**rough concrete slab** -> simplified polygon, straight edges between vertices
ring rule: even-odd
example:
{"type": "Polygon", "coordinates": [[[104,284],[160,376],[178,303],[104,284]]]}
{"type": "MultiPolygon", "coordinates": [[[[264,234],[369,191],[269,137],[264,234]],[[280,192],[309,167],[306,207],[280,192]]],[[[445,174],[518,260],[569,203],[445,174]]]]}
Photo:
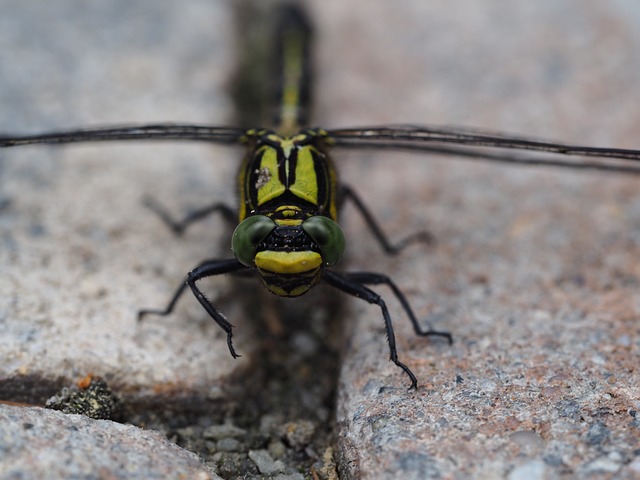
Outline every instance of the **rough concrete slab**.
{"type": "MultiPolygon", "coordinates": [[[[235,361],[229,356],[222,333],[190,299],[181,303],[178,315],[136,322],[138,308],[163,308],[188,271],[205,258],[230,255],[230,248],[219,240],[226,227],[219,218],[197,226],[182,238],[177,238],[142,203],[143,195],[153,196],[179,217],[192,208],[233,196],[232,177],[238,152],[197,145],[93,145],[58,149],[34,148],[1,151],[2,165],[1,260],[1,374],[5,399],[42,400],[59,384],[67,384],[89,373],[104,377],[114,389],[128,396],[154,397],[160,391],[178,396],[217,396],[220,380],[246,367],[250,354],[235,361]]],[[[0,105],[0,130],[4,132],[28,132],[96,125],[167,121],[202,123],[230,123],[230,101],[224,89],[233,69],[234,35],[229,8],[223,2],[195,1],[179,5],[167,2],[89,4],[85,2],[65,1],[46,5],[3,3],[0,33],[0,105]]],[[[211,285],[223,292],[229,288],[224,280],[211,285]]]]}
{"type": "Polygon", "coordinates": [[[124,479],[145,479],[186,478],[204,480],[220,478],[204,466],[195,454],[182,449],[170,442],[160,433],[104,420],[93,420],[81,415],[68,415],[46,409],[0,405],[0,479],[78,479],[101,478],[124,479]]]}
{"type": "MultiPolygon", "coordinates": [[[[361,478],[600,478],[637,476],[639,432],[636,416],[640,398],[638,370],[640,303],[640,179],[621,176],[505,167],[386,153],[350,155],[343,162],[342,176],[355,185],[395,237],[426,227],[439,239],[434,249],[413,247],[394,259],[385,258],[351,210],[346,214],[351,267],[389,273],[408,294],[419,315],[456,338],[454,346],[415,337],[400,308],[391,300],[401,357],[415,372],[422,386],[415,392],[407,392],[408,379],[389,361],[380,313],[373,307],[352,303],[351,331],[343,363],[338,404],[339,439],[345,476],[361,478]]],[[[637,23],[640,12],[634,3],[564,2],[492,2],[403,2],[402,6],[375,1],[355,14],[350,5],[317,11],[336,21],[322,45],[328,95],[320,107],[329,124],[419,123],[461,125],[590,145],[638,148],[640,77],[637,23]]]]}

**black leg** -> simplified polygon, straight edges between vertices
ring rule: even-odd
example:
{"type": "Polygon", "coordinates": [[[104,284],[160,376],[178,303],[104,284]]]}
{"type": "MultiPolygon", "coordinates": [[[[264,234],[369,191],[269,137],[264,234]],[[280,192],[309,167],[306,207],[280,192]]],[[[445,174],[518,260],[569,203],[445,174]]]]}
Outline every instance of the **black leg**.
{"type": "Polygon", "coordinates": [[[173,311],[177,302],[182,295],[185,291],[187,287],[186,278],[185,281],[180,284],[169,303],[165,309],[142,309],[138,311],[138,321],[142,320],[144,316],[148,315],[152,315],[165,316],[170,315],[173,311]]]}
{"type": "Polygon", "coordinates": [[[180,235],[193,223],[202,219],[215,212],[220,212],[225,220],[231,224],[237,223],[237,214],[232,208],[222,203],[215,203],[192,212],[182,219],[177,221],[173,219],[164,207],[151,197],[145,196],[143,200],[144,205],[150,209],[162,219],[175,234],[180,235]]]}
{"type": "Polygon", "coordinates": [[[420,336],[437,336],[445,338],[452,345],[452,335],[448,332],[433,330],[429,325],[427,330],[424,330],[417,319],[410,304],[402,292],[392,280],[391,278],[383,274],[371,272],[349,272],[347,273],[341,273],[342,277],[356,283],[373,285],[386,284],[392,291],[401,304],[405,312],[411,321],[414,328],[415,333],[420,336]]]}
{"type": "Polygon", "coordinates": [[[340,194],[341,202],[351,200],[362,216],[365,222],[386,253],[393,255],[398,253],[407,246],[413,243],[420,243],[433,244],[435,241],[433,235],[426,231],[415,232],[392,245],[371,213],[356,193],[349,186],[342,185],[340,194]]]}
{"type": "Polygon", "coordinates": [[[185,282],[176,291],[168,305],[164,310],[159,310],[147,309],[139,311],[138,316],[139,319],[148,314],[153,314],[165,316],[170,314],[173,310],[177,302],[188,286],[192,291],[197,300],[214,320],[227,334],[227,342],[230,353],[235,358],[240,357],[235,351],[232,342],[232,329],[233,327],[223,314],[216,309],[197,286],[196,282],[201,279],[206,277],[235,272],[241,272],[248,268],[235,259],[224,260],[210,260],[202,263],[188,274],[185,282]]]}
{"type": "Polygon", "coordinates": [[[390,354],[390,359],[394,364],[402,369],[409,377],[411,381],[410,389],[417,389],[417,379],[411,370],[404,363],[400,362],[398,358],[392,321],[384,300],[377,294],[362,284],[347,277],[325,269],[323,272],[323,279],[332,286],[346,293],[362,299],[369,303],[378,305],[382,311],[390,354]]]}

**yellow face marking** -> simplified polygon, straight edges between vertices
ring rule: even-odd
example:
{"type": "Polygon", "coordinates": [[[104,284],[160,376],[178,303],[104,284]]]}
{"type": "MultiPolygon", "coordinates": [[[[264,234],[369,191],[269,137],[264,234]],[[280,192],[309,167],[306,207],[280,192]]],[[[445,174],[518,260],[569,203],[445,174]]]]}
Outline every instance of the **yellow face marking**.
{"type": "Polygon", "coordinates": [[[264,251],[257,253],[254,259],[255,264],[258,269],[267,272],[285,275],[298,274],[309,272],[320,268],[322,264],[322,258],[319,253],[310,251],[289,252],[279,251],[264,251]]]}
{"type": "Polygon", "coordinates": [[[284,297],[293,297],[301,295],[309,291],[311,287],[317,283],[320,277],[322,259],[319,253],[310,251],[291,252],[275,251],[264,251],[256,254],[254,261],[265,286],[274,294],[284,297]]]}

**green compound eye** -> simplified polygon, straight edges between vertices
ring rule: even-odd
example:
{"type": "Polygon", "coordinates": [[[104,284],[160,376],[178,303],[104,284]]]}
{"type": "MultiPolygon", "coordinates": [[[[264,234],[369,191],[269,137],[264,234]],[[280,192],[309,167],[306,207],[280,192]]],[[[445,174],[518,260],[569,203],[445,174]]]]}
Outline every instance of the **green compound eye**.
{"type": "Polygon", "coordinates": [[[273,220],[266,216],[262,215],[256,215],[247,218],[240,223],[236,228],[232,237],[232,251],[239,262],[246,266],[252,266],[256,247],[276,226],[273,220]]]}
{"type": "Polygon", "coordinates": [[[345,250],[345,240],[343,232],[340,226],[328,217],[320,216],[313,216],[303,222],[301,228],[318,244],[325,266],[334,266],[342,257],[345,250]]]}

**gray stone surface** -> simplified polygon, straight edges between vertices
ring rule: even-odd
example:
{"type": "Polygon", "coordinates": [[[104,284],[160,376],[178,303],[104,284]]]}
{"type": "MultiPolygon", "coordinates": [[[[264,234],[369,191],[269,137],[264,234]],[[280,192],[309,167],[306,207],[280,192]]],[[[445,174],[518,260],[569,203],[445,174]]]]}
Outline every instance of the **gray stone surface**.
{"type": "MultiPolygon", "coordinates": [[[[640,179],[552,170],[535,170],[385,153],[348,156],[342,169],[396,237],[426,226],[439,240],[434,249],[413,247],[396,258],[385,258],[351,211],[345,215],[351,267],[388,272],[407,293],[420,316],[455,336],[454,346],[415,337],[398,304],[391,300],[401,358],[416,372],[421,386],[417,392],[407,392],[407,378],[390,362],[379,312],[372,307],[352,302],[351,331],[343,364],[338,404],[340,463],[350,476],[365,478],[638,478],[640,434],[637,418],[640,397],[638,372],[640,303],[640,179]]],[[[460,2],[403,4],[371,3],[364,23],[349,14],[350,5],[332,12],[338,34],[324,38],[325,83],[340,76],[321,110],[342,116],[324,123],[346,125],[402,122],[464,125],[599,146],[638,147],[640,79],[638,20],[640,12],[635,2],[562,2],[460,2]],[[340,44],[361,53],[352,57],[340,50],[340,44]]]]}
{"type": "Polygon", "coordinates": [[[158,432],[146,430],[105,420],[93,420],[81,415],[68,415],[50,410],[0,405],[0,479],[11,479],[146,479],[188,478],[196,480],[211,480],[221,478],[209,471],[194,454],[176,446],[158,432]]]}
{"type": "MultiPolygon", "coordinates": [[[[142,203],[143,195],[152,195],[179,217],[191,208],[233,195],[234,152],[204,145],[97,145],[52,149],[44,147],[2,151],[1,198],[9,204],[1,211],[0,288],[0,373],[6,398],[26,384],[25,401],[46,398],[54,384],[68,384],[90,372],[103,378],[124,396],[155,397],[159,391],[168,396],[218,396],[219,379],[247,367],[250,349],[239,332],[238,351],[248,355],[234,361],[227,351],[222,333],[190,297],[181,302],[178,315],[163,318],[149,317],[137,325],[137,309],[163,307],[188,271],[204,258],[231,253],[219,242],[225,227],[219,218],[194,227],[190,234],[178,239],[142,203]]],[[[122,1],[94,4],[71,0],[44,5],[3,2],[0,32],[0,105],[0,131],[27,132],[95,125],[166,121],[230,123],[230,101],[223,88],[233,68],[233,31],[229,9],[223,2],[193,1],[180,5],[170,2],[144,2],[136,5],[122,1]]],[[[230,288],[223,278],[211,286],[224,292],[230,288]]],[[[231,304],[227,313],[240,315],[231,304]]],[[[245,319],[235,317],[234,323],[242,324],[245,319]]]]}
{"type": "MultiPolygon", "coordinates": [[[[343,178],[361,193],[394,238],[426,226],[439,240],[434,248],[413,247],[394,259],[385,257],[351,209],[344,212],[350,268],[390,273],[405,290],[420,317],[455,334],[455,345],[415,338],[396,303],[390,300],[401,357],[419,376],[420,390],[407,393],[407,378],[390,363],[378,310],[353,300],[346,320],[350,329],[340,383],[338,447],[344,475],[366,478],[585,478],[632,478],[640,474],[638,411],[640,204],[638,178],[553,170],[532,170],[416,156],[351,152],[338,157],[343,178]]],[[[251,351],[250,324],[230,301],[225,311],[236,325],[242,360],[231,360],[222,337],[193,300],[185,298],[177,316],[135,324],[137,308],[163,305],[185,272],[202,259],[219,252],[220,220],[205,221],[182,239],[175,238],[139,203],[143,194],[154,194],[175,213],[232,195],[235,151],[191,145],[96,146],[59,149],[33,148],[0,152],[0,359],[0,378],[32,400],[39,382],[69,381],[90,372],[105,377],[121,394],[163,399],[180,394],[217,395],[229,374],[247,367],[251,351]]],[[[433,2],[404,1],[311,2],[318,26],[317,123],[329,127],[394,123],[462,125],[592,145],[638,148],[640,64],[639,8],[634,0],[510,2],[506,0],[433,2]]],[[[224,88],[233,63],[233,34],[226,2],[146,2],[144,8],[120,1],[93,7],[84,2],[62,1],[48,6],[0,2],[0,131],[33,131],[82,125],[166,120],[230,124],[232,109],[224,88]]],[[[224,297],[228,284],[216,280],[210,287],[224,297]]]]}

